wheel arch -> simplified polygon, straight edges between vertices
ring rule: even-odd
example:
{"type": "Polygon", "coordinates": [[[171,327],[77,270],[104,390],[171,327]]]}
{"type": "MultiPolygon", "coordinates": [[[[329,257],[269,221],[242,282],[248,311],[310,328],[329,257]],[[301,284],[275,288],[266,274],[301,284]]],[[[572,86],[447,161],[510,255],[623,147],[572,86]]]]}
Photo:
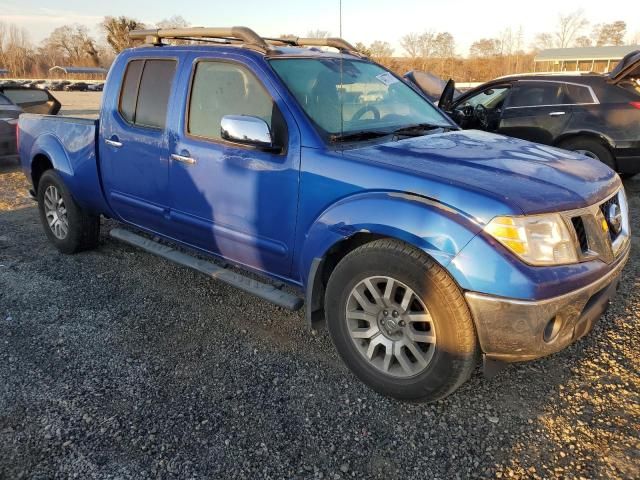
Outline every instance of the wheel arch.
{"type": "Polygon", "coordinates": [[[306,311],[307,323],[314,328],[324,323],[324,295],[329,277],[342,258],[355,249],[366,243],[385,238],[397,240],[423,252],[446,270],[449,263],[478,232],[482,227],[463,214],[437,201],[409,193],[387,192],[376,192],[357,195],[342,201],[326,210],[316,221],[307,234],[300,266],[300,271],[304,277],[306,311]],[[354,218],[359,218],[359,222],[353,222],[354,218]]]}
{"type": "Polygon", "coordinates": [[[584,130],[578,131],[566,132],[555,139],[554,146],[558,147],[563,143],[578,138],[586,138],[598,141],[610,150],[613,156],[613,151],[614,147],[613,142],[610,138],[603,134],[599,132],[584,130]]]}

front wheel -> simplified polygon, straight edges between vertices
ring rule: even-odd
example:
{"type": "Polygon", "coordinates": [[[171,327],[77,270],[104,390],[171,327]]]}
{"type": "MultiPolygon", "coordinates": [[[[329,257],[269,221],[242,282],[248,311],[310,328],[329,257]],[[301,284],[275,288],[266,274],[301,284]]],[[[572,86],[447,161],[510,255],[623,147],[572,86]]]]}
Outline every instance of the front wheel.
{"type": "Polygon", "coordinates": [[[445,271],[424,253],[396,240],[384,239],[365,244],[345,256],[332,273],[327,286],[325,305],[330,333],[337,350],[347,365],[363,382],[382,394],[403,400],[420,401],[434,401],[450,394],[469,378],[477,362],[478,348],[473,321],[461,291],[445,271]]]}
{"type": "Polygon", "coordinates": [[[38,184],[37,195],[40,217],[43,227],[48,238],[61,252],[70,254],[94,248],[98,245],[100,221],[99,217],[90,215],[81,209],[75,201],[59,175],[53,170],[48,170],[42,176],[38,184]]]}

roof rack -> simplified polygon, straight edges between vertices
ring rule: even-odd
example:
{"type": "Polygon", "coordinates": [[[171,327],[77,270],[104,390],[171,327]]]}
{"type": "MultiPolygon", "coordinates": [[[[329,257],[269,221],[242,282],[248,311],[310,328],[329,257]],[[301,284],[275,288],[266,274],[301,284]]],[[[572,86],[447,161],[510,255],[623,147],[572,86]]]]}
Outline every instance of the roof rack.
{"type": "Polygon", "coordinates": [[[275,45],[331,47],[358,56],[363,56],[356,48],[342,38],[309,38],[291,37],[275,38],[261,37],[253,30],[247,27],[238,26],[225,28],[203,27],[134,30],[129,33],[131,39],[144,39],[146,44],[157,46],[163,45],[162,39],[178,39],[228,44],[241,43],[249,47],[265,52],[272,52],[275,45]]]}

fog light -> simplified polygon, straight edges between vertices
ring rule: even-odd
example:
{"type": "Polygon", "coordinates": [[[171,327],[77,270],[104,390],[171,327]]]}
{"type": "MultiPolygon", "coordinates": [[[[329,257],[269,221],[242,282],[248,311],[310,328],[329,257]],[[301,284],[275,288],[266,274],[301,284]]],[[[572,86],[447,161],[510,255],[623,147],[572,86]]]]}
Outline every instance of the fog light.
{"type": "Polygon", "coordinates": [[[556,339],[559,333],[562,323],[561,319],[556,316],[550,319],[545,327],[543,334],[543,339],[546,343],[550,343],[556,339]]]}

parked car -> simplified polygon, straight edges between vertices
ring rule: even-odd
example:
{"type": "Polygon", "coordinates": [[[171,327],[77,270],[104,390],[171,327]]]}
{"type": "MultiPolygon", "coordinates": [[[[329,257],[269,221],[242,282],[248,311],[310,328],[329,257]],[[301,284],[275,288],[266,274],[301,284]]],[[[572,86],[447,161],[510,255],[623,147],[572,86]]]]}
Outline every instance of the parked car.
{"type": "Polygon", "coordinates": [[[50,85],[49,90],[56,91],[62,91],[66,85],[68,85],[72,82],[68,81],[52,81],[51,86],[50,85]]]}
{"type": "Polygon", "coordinates": [[[66,85],[63,88],[64,91],[87,91],[88,87],[88,84],[84,82],[74,82],[66,85]]]}
{"type": "Polygon", "coordinates": [[[306,320],[316,328],[326,320],[333,342],[345,362],[362,381],[383,394],[409,400],[434,400],[452,393],[471,375],[481,354],[487,368],[498,362],[530,360],[559,351],[588,333],[614,296],[630,246],[627,202],[620,178],[602,162],[572,152],[486,132],[464,131],[398,76],[364,57],[342,39],[268,40],[243,27],[135,31],[133,39],[146,39],[147,45],[121,52],[111,67],[98,120],[22,114],[19,121],[21,163],[37,202],[46,237],[64,254],[98,247],[101,214],[127,226],[111,230],[111,236],[292,310],[306,304],[306,320]],[[159,46],[163,37],[237,39],[232,45],[159,46]],[[255,274],[251,277],[191,254],[196,251],[255,274]],[[340,49],[341,54],[303,47],[320,43],[340,49]]]}
{"type": "Polygon", "coordinates": [[[16,131],[19,115],[24,112],[48,114],[53,115],[57,114],[61,105],[53,96],[41,90],[31,89],[27,89],[23,87],[11,86],[0,86],[0,158],[12,157],[17,155],[16,131]]]}
{"type": "Polygon", "coordinates": [[[640,50],[626,56],[610,74],[585,73],[579,74],[526,74],[503,77],[484,84],[454,99],[453,82],[438,104],[463,128],[485,130],[578,152],[601,161],[624,176],[632,176],[640,171],[640,50]]]}
{"type": "Polygon", "coordinates": [[[88,84],[88,91],[103,91],[104,83],[91,83],[93,84],[88,84]]]}

